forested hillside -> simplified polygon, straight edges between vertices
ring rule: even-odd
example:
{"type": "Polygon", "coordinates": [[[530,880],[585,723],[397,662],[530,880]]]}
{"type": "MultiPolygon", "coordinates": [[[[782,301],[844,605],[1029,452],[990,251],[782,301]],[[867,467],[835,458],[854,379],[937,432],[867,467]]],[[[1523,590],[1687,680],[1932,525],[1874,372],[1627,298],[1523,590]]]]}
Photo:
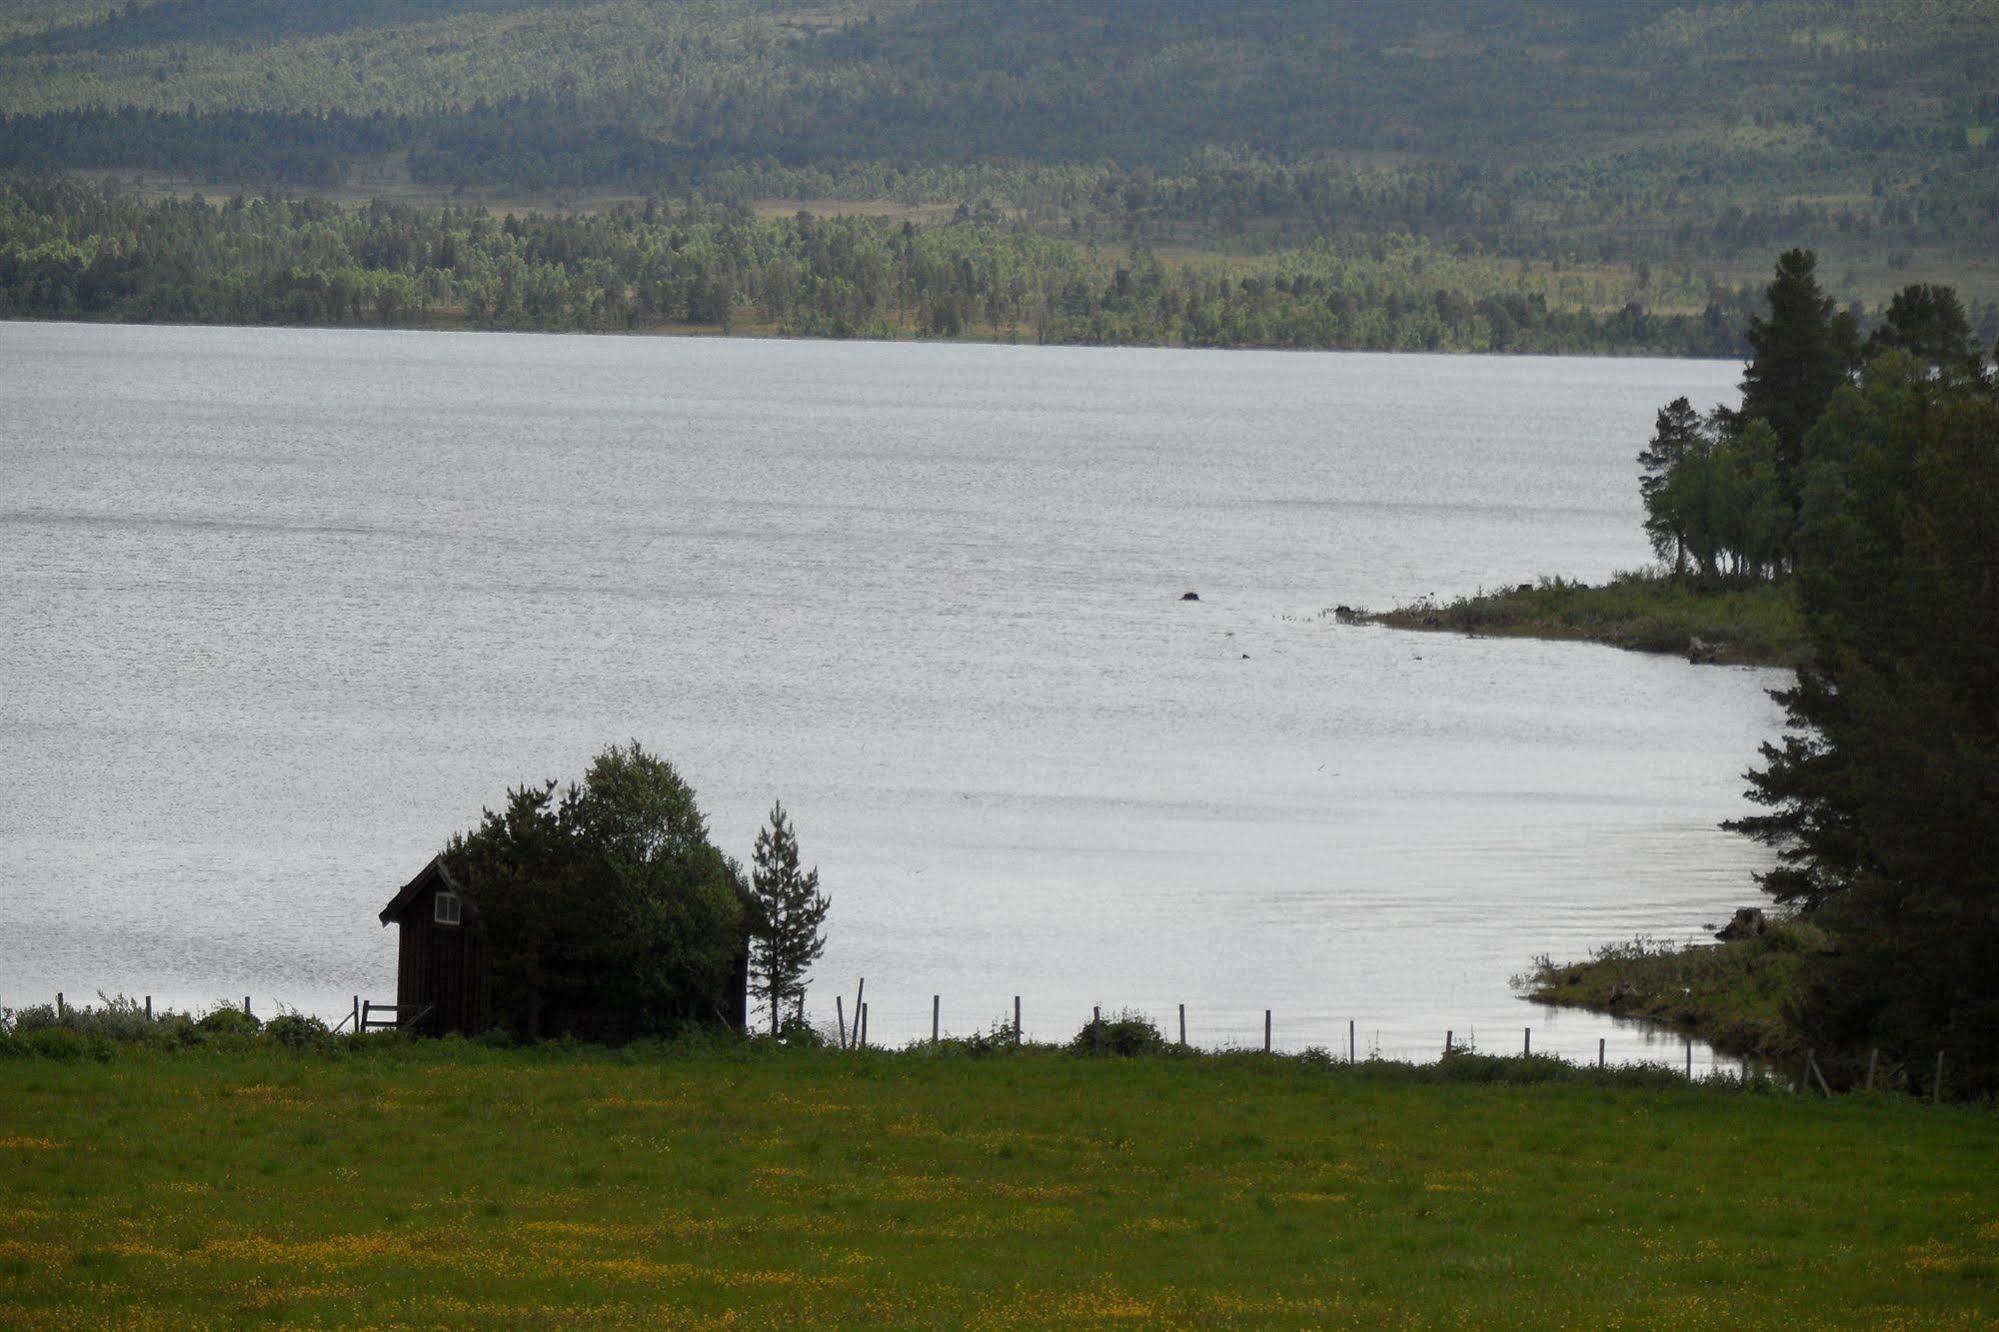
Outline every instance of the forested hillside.
{"type": "Polygon", "coordinates": [[[1999,325],[1999,147],[1999,0],[1241,0],[487,0],[129,0],[0,0],[0,170],[90,169],[187,187],[288,188],[565,210],[649,198],[892,206],[980,212],[1082,245],[1279,254],[1333,239],[1417,237],[1446,254],[1603,269],[1624,298],[1569,305],[1607,316],[1632,299],[1649,311],[1695,316],[1753,280],[1773,249],[1814,246],[1839,290],[1875,303],[1915,279],[1954,283],[1982,323],[1999,325]]]}
{"type": "Polygon", "coordinates": [[[1106,256],[977,216],[932,228],[868,217],[759,217],[737,205],[651,203],[587,214],[496,217],[484,209],[371,204],[351,209],[312,199],[136,200],[58,178],[0,182],[0,317],[99,318],[178,322],[332,324],[614,331],[675,329],[845,338],[956,337],[1101,345],[1585,352],[1607,349],[1674,355],[1733,355],[1743,350],[1731,310],[1712,305],[1698,314],[1653,315],[1632,301],[1602,316],[1570,299],[1602,283],[1557,273],[1515,274],[1411,240],[1231,260],[1206,256],[1169,265],[1142,245],[1106,256]]]}

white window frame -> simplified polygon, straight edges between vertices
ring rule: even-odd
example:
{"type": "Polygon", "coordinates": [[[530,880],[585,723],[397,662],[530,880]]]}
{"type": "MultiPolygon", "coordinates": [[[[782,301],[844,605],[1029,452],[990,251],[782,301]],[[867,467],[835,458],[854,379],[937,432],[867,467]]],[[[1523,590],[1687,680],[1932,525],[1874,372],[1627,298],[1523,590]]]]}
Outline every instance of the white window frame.
{"type": "Polygon", "coordinates": [[[457,893],[441,890],[435,895],[433,910],[433,923],[456,926],[462,924],[462,910],[461,901],[457,893]]]}

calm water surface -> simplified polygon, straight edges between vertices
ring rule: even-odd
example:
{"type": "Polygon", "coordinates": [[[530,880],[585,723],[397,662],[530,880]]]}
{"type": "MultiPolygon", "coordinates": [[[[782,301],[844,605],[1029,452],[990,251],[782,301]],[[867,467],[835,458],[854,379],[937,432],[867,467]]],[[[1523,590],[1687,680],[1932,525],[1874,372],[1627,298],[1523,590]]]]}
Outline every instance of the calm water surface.
{"type": "Polygon", "coordinates": [[[926,1032],[934,992],[953,1031],[989,1026],[1021,993],[1031,1037],[1066,1038],[1097,1005],[1169,1015],[1184,1001],[1196,1042],[1256,1042],[1271,1007],[1279,1046],[1344,1045],[1351,1018],[1363,1053],[1430,1054],[1448,1028],[1489,1048],[1517,1048],[1523,1025],[1555,1052],[1678,1059],[1637,1028],[1521,1003],[1507,983],[1538,952],[1566,955],[1637,933],[1690,938],[1753,897],[1759,852],[1714,827],[1742,808],[1740,775],[1781,717],[1763,693],[1778,677],[1573,645],[1409,635],[1333,625],[1325,608],[1457,593],[1552,572],[1597,577],[1645,562],[1631,462],[1664,400],[1729,398],[1738,367],[1704,362],[1315,355],[0,324],[0,743],[11,777],[0,810],[0,1004],[121,991],[189,1005],[226,995],[342,1013],[352,992],[391,999],[395,942],[374,915],[412,872],[514,782],[578,775],[597,749],[633,736],[671,757],[696,787],[718,843],[744,858],[772,797],[783,797],[836,905],[811,1008],[867,976],[872,1034],[892,1042],[926,1032]]]}

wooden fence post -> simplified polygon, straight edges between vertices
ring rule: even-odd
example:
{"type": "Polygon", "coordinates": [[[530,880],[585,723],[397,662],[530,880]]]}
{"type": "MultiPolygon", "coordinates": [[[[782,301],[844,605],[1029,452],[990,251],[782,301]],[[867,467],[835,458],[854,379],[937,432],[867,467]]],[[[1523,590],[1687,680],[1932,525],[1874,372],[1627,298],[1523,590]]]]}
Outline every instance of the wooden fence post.
{"type": "Polygon", "coordinates": [[[1454,1036],[1454,1031],[1447,1029],[1444,1052],[1447,1057],[1453,1052],[1454,1036]]]}
{"type": "Polygon", "coordinates": [[[243,1003],[243,1012],[247,1015],[251,1015],[251,996],[245,995],[243,1003]]]}
{"type": "Polygon", "coordinates": [[[836,994],[836,1020],[839,1026],[839,1041],[840,1047],[843,1051],[848,1048],[847,1027],[844,1015],[844,1004],[843,997],[836,994]]]}
{"type": "Polygon", "coordinates": [[[853,1022],[854,1042],[854,1048],[859,1048],[862,1027],[863,1003],[865,978],[861,977],[857,986],[856,1003],[853,1022]]]}
{"type": "Polygon", "coordinates": [[[1272,1011],[1266,1008],[1265,1012],[1263,1053],[1270,1054],[1272,1046],[1272,1011]]]}
{"type": "Polygon", "coordinates": [[[1101,1024],[1101,1013],[1100,1006],[1093,1006],[1093,1012],[1092,1025],[1096,1026],[1101,1024]]]}
{"type": "Polygon", "coordinates": [[[152,1007],[152,997],[148,994],[145,998],[145,1015],[148,1022],[152,1021],[153,1016],[152,1007]]]}
{"type": "Polygon", "coordinates": [[[1186,1006],[1181,1002],[1178,1006],[1178,1020],[1179,1044],[1183,1047],[1187,1044],[1186,1027],[1186,1006]]]}
{"type": "Polygon", "coordinates": [[[1523,1028],[1523,1056],[1531,1056],[1531,1027],[1523,1028]]]}
{"type": "Polygon", "coordinates": [[[1022,1038],[1022,1015],[1021,998],[1018,994],[1014,996],[1013,1012],[1014,1016],[1013,1025],[1013,1043],[1017,1046],[1021,1044],[1022,1038]]]}
{"type": "Polygon", "coordinates": [[[64,996],[63,992],[57,992],[56,997],[56,1015],[59,1023],[63,1022],[66,1018],[66,1008],[64,996]]]}
{"type": "Polygon", "coordinates": [[[1866,1078],[1865,1089],[1870,1092],[1873,1090],[1878,1067],[1879,1050],[1877,1046],[1870,1050],[1870,1056],[1866,1078]]]}
{"type": "Polygon", "coordinates": [[[1605,1038],[1599,1037],[1598,1069],[1602,1069],[1606,1067],[1606,1042],[1605,1038]]]}
{"type": "Polygon", "coordinates": [[[868,1007],[865,1003],[861,1005],[859,1019],[860,1023],[859,1032],[859,1042],[861,1048],[865,1048],[867,1039],[867,1029],[868,1007]]]}
{"type": "Polygon", "coordinates": [[[938,1045],[940,1038],[941,1003],[941,996],[933,994],[933,1022],[932,1041],[933,1045],[938,1045]]]}
{"type": "Polygon", "coordinates": [[[1808,1049],[1804,1076],[1802,1080],[1804,1089],[1808,1094],[1815,1078],[1824,1096],[1829,1098],[1833,1095],[1815,1061],[1815,1049],[1808,1049]]]}
{"type": "Polygon", "coordinates": [[[1685,1052],[1685,1061],[1686,1077],[1691,1081],[1693,1074],[1693,1058],[1691,1040],[1689,1037],[1686,1042],[1685,1052]]]}
{"type": "Polygon", "coordinates": [[[353,996],[353,1018],[356,1030],[360,1031],[361,1015],[361,1002],[360,998],[357,994],[353,996]]]}
{"type": "Polygon", "coordinates": [[[1349,1065],[1356,1063],[1356,1021],[1350,1019],[1349,1026],[1349,1065]]]}

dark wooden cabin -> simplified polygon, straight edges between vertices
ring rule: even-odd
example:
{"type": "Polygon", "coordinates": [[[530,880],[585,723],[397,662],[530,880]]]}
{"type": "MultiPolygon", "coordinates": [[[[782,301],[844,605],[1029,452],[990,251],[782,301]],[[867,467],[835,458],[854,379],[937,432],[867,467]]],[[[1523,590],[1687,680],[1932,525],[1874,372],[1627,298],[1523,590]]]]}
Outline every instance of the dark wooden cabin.
{"type": "Polygon", "coordinates": [[[484,1032],[491,1024],[492,1005],[487,953],[476,904],[462,892],[439,855],[426,865],[379,914],[383,925],[398,924],[400,932],[397,996],[399,1026],[431,1036],[456,1032],[470,1036],[484,1032]]]}
{"type": "MultiPolygon", "coordinates": [[[[466,894],[439,856],[427,864],[379,913],[382,924],[400,926],[396,1006],[400,1028],[432,1036],[456,1032],[472,1037],[490,1029],[494,1020],[488,949],[476,902],[466,894]]],[[[636,1030],[631,1014],[607,1012],[587,998],[553,988],[543,996],[542,1031],[569,1033],[596,1040],[629,1040],[636,1030]]],[[[748,935],[739,940],[731,974],[721,994],[698,996],[672,1017],[698,1024],[720,1023],[740,1032],[747,1023],[748,935]]]]}

